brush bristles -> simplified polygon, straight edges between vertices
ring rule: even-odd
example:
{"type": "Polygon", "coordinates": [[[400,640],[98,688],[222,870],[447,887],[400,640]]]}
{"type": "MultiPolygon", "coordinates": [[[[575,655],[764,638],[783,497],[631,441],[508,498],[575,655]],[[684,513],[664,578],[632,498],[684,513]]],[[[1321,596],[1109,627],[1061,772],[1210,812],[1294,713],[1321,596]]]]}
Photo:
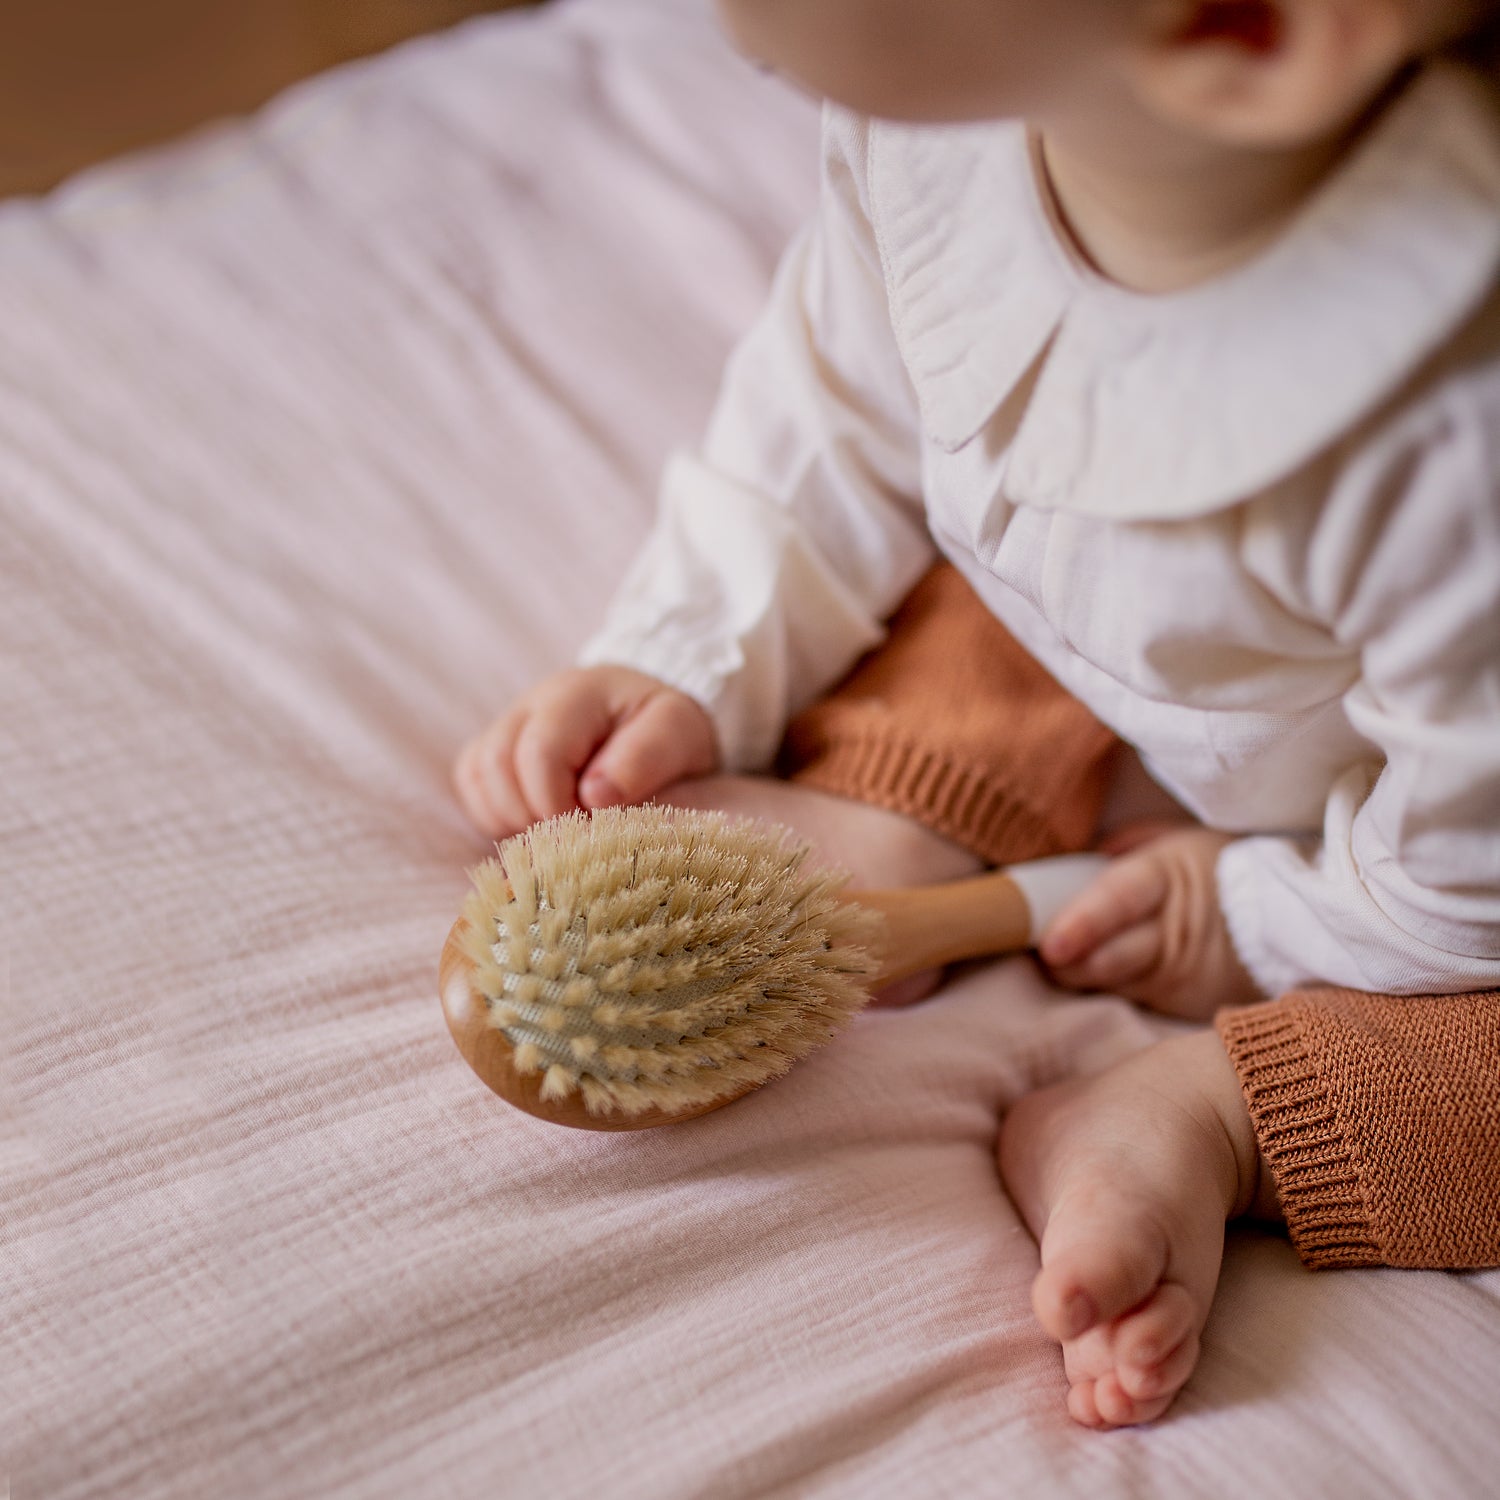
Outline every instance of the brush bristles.
{"type": "Polygon", "coordinates": [[[490,1024],[506,1036],[517,1072],[543,1074],[542,1098],[561,1101],[577,1093],[593,1115],[690,1110],[736,1095],[784,1072],[842,1028],[865,1003],[880,917],[837,897],[845,879],[835,872],[803,870],[810,850],[784,828],[716,813],[648,807],[610,809],[555,818],[507,841],[471,875],[463,948],[474,966],[473,989],[487,1001],[490,1024]]]}

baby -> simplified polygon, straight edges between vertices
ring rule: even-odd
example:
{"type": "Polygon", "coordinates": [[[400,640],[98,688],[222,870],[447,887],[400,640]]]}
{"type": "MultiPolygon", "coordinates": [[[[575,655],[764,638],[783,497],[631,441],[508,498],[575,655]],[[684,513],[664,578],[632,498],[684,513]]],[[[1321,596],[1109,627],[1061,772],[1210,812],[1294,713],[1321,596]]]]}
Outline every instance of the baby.
{"type": "MultiPolygon", "coordinates": [[[[1051,922],[1039,949],[1055,978],[1197,1020],[1319,983],[1362,996],[1460,995],[1500,986],[1500,133],[1480,53],[1500,6],[1463,0],[720,0],[742,48],[826,99],[821,208],[783,260],[768,309],[734,356],[703,448],[668,467],[658,526],[579,668],[541,683],[461,753],[454,784],[474,821],[497,838],[562,811],[656,798],[758,813],[790,823],[870,883],[910,883],[967,873],[974,851],[896,813],[783,783],[717,774],[767,768],[790,719],[846,674],[940,554],[1024,650],[1125,741],[1196,822],[1117,838],[1108,871],[1051,922]]],[[[1226,1219],[1281,1216],[1298,1187],[1246,1106],[1246,1072],[1222,1023],[1155,1045],[1107,1072],[1028,1095],[1007,1116],[999,1153],[1005,1183],[1042,1247],[1033,1306],[1063,1353],[1073,1417],[1094,1427],[1149,1421],[1164,1412],[1193,1369],[1219,1271],[1226,1219]]]]}

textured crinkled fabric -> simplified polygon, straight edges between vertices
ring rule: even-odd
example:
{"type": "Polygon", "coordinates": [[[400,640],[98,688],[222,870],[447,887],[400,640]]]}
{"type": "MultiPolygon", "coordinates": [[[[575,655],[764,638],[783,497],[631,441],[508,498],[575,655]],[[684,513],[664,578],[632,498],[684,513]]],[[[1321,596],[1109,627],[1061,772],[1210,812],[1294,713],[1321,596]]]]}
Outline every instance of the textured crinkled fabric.
{"type": "Polygon", "coordinates": [[[0,1103],[0,1438],[17,1500],[695,1497],[1180,1496],[1490,1494],[1499,1453],[1500,1278],[1381,1271],[1308,1275],[1280,1239],[1234,1235],[1201,1366],[1166,1422],[1104,1437],[1068,1423],[1059,1360],[1027,1310],[1036,1251],[997,1184],[992,1149],[998,1113],[1030,1081],[1105,1062],[1151,1035],[1124,1003],[1056,997],[1023,960],[975,971],[920,1009],[872,1016],[781,1083],[715,1117],[640,1137],[570,1134],[510,1112],[478,1086],[448,1041],[434,989],[438,951],[482,846],[447,792],[449,756],[510,694],[572,656],[643,531],[660,464],[707,416],[724,352],[762,299],[777,253],[814,193],[817,129],[813,108],[729,55],[699,0],[563,0],[539,11],[486,20],[303,86],[258,116],[0,209],[0,885],[6,958],[0,1103]]]}

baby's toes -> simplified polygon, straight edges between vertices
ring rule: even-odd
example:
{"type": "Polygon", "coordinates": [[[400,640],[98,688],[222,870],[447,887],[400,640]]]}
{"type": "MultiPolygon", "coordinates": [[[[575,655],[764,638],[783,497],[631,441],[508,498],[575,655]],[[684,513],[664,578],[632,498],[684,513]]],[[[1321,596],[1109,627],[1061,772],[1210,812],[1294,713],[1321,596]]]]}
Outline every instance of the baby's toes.
{"type": "Polygon", "coordinates": [[[1152,1421],[1161,1416],[1170,1404],[1170,1398],[1143,1402],[1135,1400],[1126,1393],[1113,1375],[1107,1374],[1096,1379],[1079,1381],[1071,1386],[1067,1399],[1067,1410],[1074,1421],[1086,1427],[1097,1429],[1134,1425],[1152,1421]]]}
{"type": "Polygon", "coordinates": [[[1151,1422],[1162,1415],[1195,1368],[1199,1355],[1200,1310],[1188,1292],[1177,1283],[1163,1284],[1137,1308],[1110,1323],[1097,1326],[1063,1346],[1065,1368],[1071,1385],[1067,1406],[1074,1420],[1091,1427],[1117,1427],[1151,1422]]]}
{"type": "Polygon", "coordinates": [[[1201,1351],[1197,1332],[1190,1332],[1179,1345],[1155,1364],[1149,1366],[1121,1365],[1114,1374],[1122,1391],[1135,1402],[1169,1401],[1183,1386],[1196,1366],[1201,1351]]]}
{"type": "Polygon", "coordinates": [[[1080,1337],[1086,1330],[1113,1320],[1144,1302],[1157,1286],[1167,1265],[1168,1246],[1155,1222],[1129,1210],[1135,1206],[1110,1202],[1107,1192],[1055,1207],[1044,1233],[1041,1246],[1043,1266],[1033,1285],[1033,1307],[1044,1329],[1061,1342],[1080,1337]]]}
{"type": "Polygon", "coordinates": [[[1126,1372],[1154,1371],[1198,1333],[1203,1317],[1187,1290],[1173,1281],[1160,1285],[1139,1307],[1108,1323],[1100,1323],[1077,1338],[1062,1342],[1065,1373],[1071,1385],[1095,1379],[1110,1371],[1119,1372],[1133,1395],[1142,1396],[1145,1389],[1136,1389],[1126,1372]]]}
{"type": "MultiPolygon", "coordinates": [[[[1139,1401],[1125,1389],[1115,1374],[1107,1373],[1094,1381],[1085,1401],[1078,1403],[1085,1409],[1092,1409],[1095,1418],[1084,1423],[1090,1426],[1119,1427],[1148,1423],[1160,1417],[1170,1405],[1175,1392],[1139,1401]]],[[[1073,1413],[1073,1400],[1070,1392],[1069,1409],[1073,1413]]]]}
{"type": "Polygon", "coordinates": [[[1070,1386],[1066,1400],[1067,1411],[1074,1421],[1086,1427],[1099,1428],[1108,1425],[1098,1409],[1095,1397],[1096,1379],[1089,1378],[1075,1381],[1070,1386]]]}
{"type": "Polygon", "coordinates": [[[1204,1317],[1199,1305],[1183,1286],[1175,1282],[1165,1282],[1141,1306],[1117,1321],[1111,1342],[1114,1364],[1124,1369],[1148,1370],[1158,1366],[1179,1348],[1190,1334],[1196,1335],[1204,1317]]]}
{"type": "Polygon", "coordinates": [[[1113,1324],[1104,1324],[1089,1330],[1079,1338],[1065,1341],[1061,1345],[1065,1373],[1071,1386],[1092,1380],[1115,1368],[1118,1362],[1113,1345],[1113,1324]]]}

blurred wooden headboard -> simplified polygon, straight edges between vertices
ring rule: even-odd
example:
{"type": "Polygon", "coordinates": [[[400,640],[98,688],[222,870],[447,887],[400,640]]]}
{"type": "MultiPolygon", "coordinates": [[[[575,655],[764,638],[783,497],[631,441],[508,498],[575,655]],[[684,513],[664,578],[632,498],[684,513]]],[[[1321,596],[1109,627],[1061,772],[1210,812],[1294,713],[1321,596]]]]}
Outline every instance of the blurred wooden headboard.
{"type": "Polygon", "coordinates": [[[526,0],[40,0],[0,1],[0,195],[44,189],[85,164],[171,136],[205,120],[250,109],[298,78],[475,14],[526,0]]]}

